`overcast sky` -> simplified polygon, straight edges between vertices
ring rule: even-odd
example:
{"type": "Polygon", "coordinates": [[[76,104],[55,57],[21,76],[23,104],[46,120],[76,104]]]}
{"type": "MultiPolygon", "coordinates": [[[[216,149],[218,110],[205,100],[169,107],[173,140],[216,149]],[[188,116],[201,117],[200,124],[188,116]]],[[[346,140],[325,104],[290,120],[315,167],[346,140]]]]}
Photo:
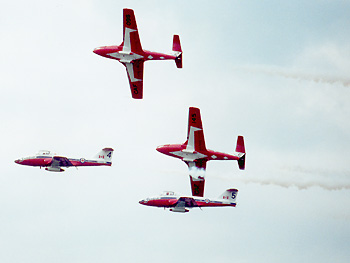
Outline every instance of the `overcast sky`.
{"type": "Polygon", "coordinates": [[[350,256],[350,120],[350,0],[274,1],[59,1],[28,1],[3,1],[0,10],[0,121],[1,143],[0,160],[0,261],[8,263],[179,262],[318,262],[349,262],[350,256]],[[159,145],[186,141],[188,110],[190,106],[200,107],[207,148],[228,153],[234,152],[237,134],[245,137],[247,155],[245,171],[240,171],[236,162],[208,162],[205,196],[216,197],[229,188],[239,188],[237,208],[217,208],[195,209],[183,215],[140,205],[138,200],[170,190],[189,195],[190,187],[187,166],[179,160],[160,154],[155,149],[159,145]],[[180,34],[183,52],[183,69],[177,69],[173,61],[146,62],[144,72],[144,97],[142,101],[132,100],[125,69],[119,62],[98,56],[92,52],[94,48],[106,45],[119,45],[122,41],[122,8],[134,8],[142,46],[146,50],[171,52],[173,34],[180,34]],[[17,165],[13,161],[18,158],[32,155],[39,150],[47,149],[68,157],[93,157],[102,147],[114,147],[113,167],[69,168],[63,173],[50,173],[42,169],[17,165]]]}

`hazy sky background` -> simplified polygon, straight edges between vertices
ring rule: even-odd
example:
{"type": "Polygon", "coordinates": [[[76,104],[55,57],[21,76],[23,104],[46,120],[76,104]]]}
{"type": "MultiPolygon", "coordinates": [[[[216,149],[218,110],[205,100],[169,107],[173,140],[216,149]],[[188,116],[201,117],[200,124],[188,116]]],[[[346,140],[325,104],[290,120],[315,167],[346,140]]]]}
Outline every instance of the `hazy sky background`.
{"type": "Polygon", "coordinates": [[[0,93],[1,147],[0,158],[0,261],[8,263],[147,262],[282,262],[349,262],[350,254],[350,149],[350,44],[350,1],[150,1],[34,1],[3,1],[0,10],[0,93]],[[246,171],[240,171],[236,162],[208,162],[205,196],[217,197],[226,189],[233,187],[239,189],[237,208],[221,208],[193,209],[190,213],[178,214],[151,207],[141,206],[138,201],[166,190],[191,194],[187,168],[182,161],[157,153],[156,146],[168,143],[183,143],[186,139],[188,111],[189,106],[200,107],[207,148],[230,153],[234,151],[237,135],[245,136],[247,154],[246,171]],[[179,34],[184,52],[183,70],[177,69],[173,61],[146,62],[144,72],[144,97],[142,101],[132,100],[125,69],[120,63],[95,55],[92,49],[105,45],[119,45],[122,41],[122,8],[134,8],[143,49],[166,52],[171,51],[173,34],[179,34]],[[93,157],[102,147],[114,147],[113,167],[69,168],[63,173],[50,173],[42,169],[16,165],[13,161],[18,158],[31,155],[41,149],[47,149],[68,157],[93,157]]]}

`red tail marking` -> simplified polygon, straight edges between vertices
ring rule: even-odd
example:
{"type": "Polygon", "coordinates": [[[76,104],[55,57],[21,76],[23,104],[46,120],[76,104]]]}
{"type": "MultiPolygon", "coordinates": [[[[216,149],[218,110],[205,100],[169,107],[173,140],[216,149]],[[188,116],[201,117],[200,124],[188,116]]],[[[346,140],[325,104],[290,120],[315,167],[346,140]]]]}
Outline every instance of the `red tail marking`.
{"type": "Polygon", "coordinates": [[[179,35],[174,35],[173,38],[173,46],[172,50],[175,51],[182,52],[180,41],[179,35]]]}
{"type": "Polygon", "coordinates": [[[245,153],[244,139],[243,136],[238,136],[237,140],[236,151],[237,152],[245,153]]]}

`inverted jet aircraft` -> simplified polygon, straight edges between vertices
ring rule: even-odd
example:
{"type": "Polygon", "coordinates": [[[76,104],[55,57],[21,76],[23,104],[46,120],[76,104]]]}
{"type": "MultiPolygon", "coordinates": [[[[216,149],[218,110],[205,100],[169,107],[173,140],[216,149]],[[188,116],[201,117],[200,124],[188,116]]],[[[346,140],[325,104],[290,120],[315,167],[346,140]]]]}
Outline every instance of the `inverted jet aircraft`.
{"type": "Polygon", "coordinates": [[[195,196],[188,196],[178,195],[171,191],[167,191],[163,192],[160,196],[151,198],[147,198],[143,200],[139,201],[140,204],[148,206],[153,206],[158,207],[169,208],[173,212],[183,212],[181,213],[189,212],[189,208],[200,207],[198,208],[207,207],[220,207],[227,206],[236,207],[236,199],[238,191],[237,189],[228,189],[221,195],[220,195],[218,199],[211,199],[195,196]]]}
{"type": "Polygon", "coordinates": [[[45,167],[45,170],[53,172],[62,172],[65,170],[60,167],[70,167],[75,166],[73,167],[86,166],[111,166],[112,162],[113,148],[105,148],[95,155],[93,159],[87,159],[83,158],[77,159],[64,157],[56,155],[49,151],[39,151],[35,156],[23,158],[21,159],[15,160],[15,163],[23,165],[33,166],[40,167],[45,167]]]}
{"type": "Polygon", "coordinates": [[[122,63],[126,68],[131,90],[132,98],[137,99],[143,99],[143,72],[144,62],[148,60],[175,60],[177,68],[182,68],[182,52],[179,35],[173,35],[173,43],[172,54],[165,54],[144,50],[142,48],[138,32],[134,11],[130,9],[123,9],[123,41],[121,45],[117,46],[105,46],[96,48],[93,52],[101,56],[112,59],[115,59],[122,63]]]}
{"type": "Polygon", "coordinates": [[[199,108],[190,107],[189,109],[188,130],[186,143],[180,144],[168,144],[157,147],[157,151],[172,157],[178,158],[185,162],[188,166],[190,171],[190,177],[192,193],[193,196],[198,196],[203,197],[204,191],[205,177],[204,177],[207,161],[214,160],[237,160],[238,162],[239,169],[244,170],[245,168],[245,156],[246,156],[243,136],[237,136],[236,152],[233,154],[228,154],[214,151],[206,148],[200,112],[199,108]]]}

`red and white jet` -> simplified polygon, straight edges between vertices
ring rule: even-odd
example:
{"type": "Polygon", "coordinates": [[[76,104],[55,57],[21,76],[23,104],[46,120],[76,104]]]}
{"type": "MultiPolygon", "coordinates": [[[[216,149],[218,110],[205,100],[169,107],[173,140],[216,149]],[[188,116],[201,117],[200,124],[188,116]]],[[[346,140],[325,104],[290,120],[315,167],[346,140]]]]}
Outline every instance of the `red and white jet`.
{"type": "Polygon", "coordinates": [[[58,156],[54,154],[49,151],[39,151],[35,156],[23,158],[21,159],[15,160],[15,163],[23,165],[34,166],[45,167],[45,170],[53,172],[62,172],[65,170],[60,167],[70,167],[75,166],[73,167],[84,166],[111,166],[112,162],[113,148],[104,148],[98,153],[91,160],[83,158],[77,159],[58,156]]]}
{"type": "Polygon", "coordinates": [[[180,144],[168,144],[157,147],[157,151],[170,156],[181,159],[183,161],[188,165],[190,172],[190,177],[192,193],[193,196],[198,196],[203,197],[204,193],[205,176],[206,162],[212,160],[237,160],[239,168],[244,171],[245,167],[245,156],[246,156],[243,136],[238,136],[236,148],[236,153],[232,154],[228,154],[214,151],[206,148],[200,112],[199,108],[189,107],[188,131],[186,143],[180,144]]]}
{"type": "Polygon", "coordinates": [[[220,207],[227,206],[236,207],[236,199],[238,191],[237,189],[228,189],[221,195],[217,199],[213,199],[203,198],[196,196],[190,196],[178,195],[171,191],[167,191],[163,192],[160,196],[149,198],[139,201],[140,204],[150,206],[160,207],[165,208],[169,208],[173,212],[180,212],[184,213],[190,211],[186,208],[190,208],[199,207],[199,208],[206,207],[220,207]]]}
{"type": "Polygon", "coordinates": [[[126,68],[129,80],[132,96],[135,99],[143,99],[143,72],[144,62],[148,60],[175,60],[177,68],[182,68],[182,52],[179,35],[174,35],[173,40],[173,54],[165,54],[144,50],[142,48],[139,37],[134,11],[130,9],[123,9],[123,41],[121,45],[117,46],[105,46],[96,48],[93,52],[101,56],[112,59],[115,59],[122,63],[126,68]]]}

